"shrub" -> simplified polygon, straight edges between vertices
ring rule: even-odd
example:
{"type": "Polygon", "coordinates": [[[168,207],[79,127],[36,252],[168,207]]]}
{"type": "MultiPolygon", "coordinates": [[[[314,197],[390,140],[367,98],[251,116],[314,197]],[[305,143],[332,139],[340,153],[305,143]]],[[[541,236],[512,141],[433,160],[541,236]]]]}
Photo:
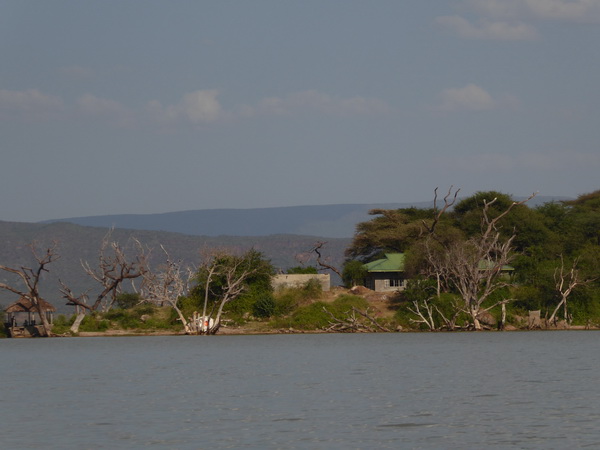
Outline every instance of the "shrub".
{"type": "Polygon", "coordinates": [[[319,301],[299,308],[291,315],[289,322],[290,327],[303,330],[311,330],[325,328],[329,323],[329,317],[323,309],[327,304],[323,302],[319,301]]]}
{"type": "Polygon", "coordinates": [[[288,274],[318,274],[318,272],[316,268],[311,266],[305,267],[301,266],[298,266],[290,268],[287,271],[288,274]]]}
{"type": "Polygon", "coordinates": [[[140,294],[136,293],[123,292],[117,296],[115,303],[119,309],[127,309],[132,308],[140,302],[140,294]]]}
{"type": "Polygon", "coordinates": [[[75,316],[67,317],[61,314],[54,318],[52,329],[52,332],[58,334],[65,334],[69,332],[72,324],[74,320],[75,316]]]}
{"type": "Polygon", "coordinates": [[[276,304],[273,296],[269,295],[261,298],[254,303],[253,308],[253,315],[258,318],[268,318],[274,315],[276,308],[276,304]]]}
{"type": "Polygon", "coordinates": [[[95,313],[91,315],[86,315],[81,324],[79,329],[84,332],[105,331],[109,328],[110,324],[108,320],[102,318],[97,314],[95,313]]]}

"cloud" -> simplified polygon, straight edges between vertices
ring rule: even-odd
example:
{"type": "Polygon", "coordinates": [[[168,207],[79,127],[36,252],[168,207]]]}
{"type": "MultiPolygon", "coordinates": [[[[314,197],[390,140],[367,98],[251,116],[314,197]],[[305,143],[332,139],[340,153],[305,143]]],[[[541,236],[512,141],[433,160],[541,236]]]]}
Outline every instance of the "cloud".
{"type": "Polygon", "coordinates": [[[600,1],[596,0],[467,0],[465,4],[476,12],[484,16],[509,19],[525,20],[530,19],[546,21],[592,22],[600,24],[600,1]]]}
{"type": "Polygon", "coordinates": [[[459,4],[459,8],[463,13],[475,15],[471,18],[467,18],[463,15],[457,15],[437,17],[436,23],[454,32],[463,38],[474,39],[518,40],[531,40],[537,38],[539,34],[534,24],[536,22],[560,21],[578,23],[593,23],[600,24],[600,0],[464,0],[459,4]]]}
{"type": "Polygon", "coordinates": [[[283,97],[271,97],[262,99],[257,106],[253,107],[245,105],[239,109],[241,115],[271,114],[276,115],[289,114],[299,111],[315,111],[331,115],[347,116],[350,115],[366,115],[384,113],[389,111],[390,107],[383,101],[378,99],[358,96],[347,98],[341,98],[335,97],[313,90],[307,90],[289,94],[283,97]]]}
{"type": "Polygon", "coordinates": [[[435,108],[441,111],[480,111],[491,110],[498,106],[499,102],[494,99],[486,90],[474,84],[470,84],[464,87],[445,89],[441,94],[441,103],[435,108]]]}
{"type": "Polygon", "coordinates": [[[453,16],[446,16],[435,18],[437,23],[449,29],[464,38],[473,39],[513,40],[532,40],[538,37],[538,33],[534,27],[528,24],[520,22],[514,23],[503,21],[492,21],[485,19],[480,19],[474,24],[460,16],[455,15],[453,16]]]}
{"type": "Polygon", "coordinates": [[[122,126],[132,125],[135,115],[119,102],[109,99],[100,98],[88,93],[78,98],[77,103],[78,109],[85,114],[93,116],[104,117],[109,119],[122,126]]]}
{"type": "Polygon", "coordinates": [[[0,116],[4,118],[23,118],[27,119],[46,118],[50,117],[63,110],[64,106],[62,99],[58,97],[44,94],[36,89],[30,89],[21,91],[7,90],[0,90],[0,116]]]}
{"type": "Polygon", "coordinates": [[[217,98],[219,90],[200,90],[184,94],[184,95],[179,103],[164,107],[156,100],[149,102],[147,106],[147,110],[156,120],[170,122],[185,121],[194,124],[213,122],[226,116],[224,111],[217,98]]]}

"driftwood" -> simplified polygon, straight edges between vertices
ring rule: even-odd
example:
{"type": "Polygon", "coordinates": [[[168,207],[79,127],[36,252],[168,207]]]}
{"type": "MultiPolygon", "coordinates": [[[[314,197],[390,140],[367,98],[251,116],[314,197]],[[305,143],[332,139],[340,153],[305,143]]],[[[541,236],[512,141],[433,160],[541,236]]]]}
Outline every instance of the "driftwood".
{"type": "Polygon", "coordinates": [[[384,327],[375,320],[369,313],[369,309],[362,311],[354,307],[346,313],[345,317],[341,319],[334,316],[327,308],[323,307],[324,312],[328,314],[330,318],[330,324],[325,331],[330,332],[391,332],[388,328],[384,327]]]}

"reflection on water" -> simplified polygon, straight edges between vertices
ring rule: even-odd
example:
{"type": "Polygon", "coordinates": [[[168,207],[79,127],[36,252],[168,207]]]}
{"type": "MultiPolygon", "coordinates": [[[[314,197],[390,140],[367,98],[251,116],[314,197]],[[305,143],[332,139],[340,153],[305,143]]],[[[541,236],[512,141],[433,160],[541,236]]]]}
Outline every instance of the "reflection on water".
{"type": "Polygon", "coordinates": [[[599,361],[595,354],[600,332],[576,332],[379,334],[96,338],[0,340],[2,386],[0,432],[3,448],[124,448],[139,447],[170,448],[449,448],[490,446],[528,448],[561,448],[600,445],[599,361]]]}

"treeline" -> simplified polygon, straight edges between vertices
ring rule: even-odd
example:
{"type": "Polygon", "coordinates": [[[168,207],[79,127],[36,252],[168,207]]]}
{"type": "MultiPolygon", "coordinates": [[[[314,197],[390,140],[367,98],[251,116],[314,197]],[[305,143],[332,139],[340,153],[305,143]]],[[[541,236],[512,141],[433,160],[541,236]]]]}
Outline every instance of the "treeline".
{"type": "Polygon", "coordinates": [[[362,263],[374,260],[389,252],[400,252],[406,255],[405,274],[409,281],[403,296],[407,316],[414,322],[430,328],[453,327],[466,321],[477,328],[477,320],[487,313],[523,315],[532,310],[539,310],[541,317],[554,326],[559,318],[569,324],[600,323],[600,190],[580,196],[575,200],[548,203],[532,208],[525,202],[515,202],[509,195],[494,191],[482,192],[458,201],[457,192],[450,189],[443,199],[436,194],[436,207],[429,209],[406,208],[395,210],[372,210],[373,219],[359,224],[353,242],[346,251],[345,280],[360,280],[362,263]]]}

